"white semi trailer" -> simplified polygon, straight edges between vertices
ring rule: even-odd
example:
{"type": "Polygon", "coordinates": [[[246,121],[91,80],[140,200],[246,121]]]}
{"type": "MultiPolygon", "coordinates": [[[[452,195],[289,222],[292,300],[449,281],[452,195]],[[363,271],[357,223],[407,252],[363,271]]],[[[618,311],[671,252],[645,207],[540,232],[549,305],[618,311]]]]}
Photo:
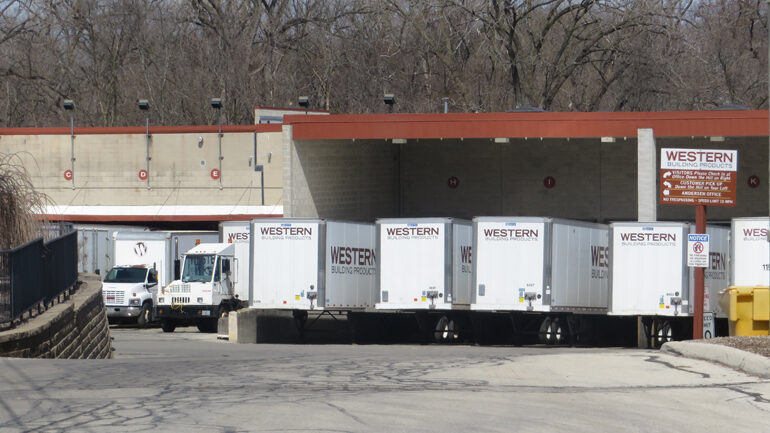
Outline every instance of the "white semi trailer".
{"type": "Polygon", "coordinates": [[[382,311],[415,312],[424,339],[432,337],[440,341],[456,340],[469,325],[468,314],[471,298],[473,256],[472,239],[472,226],[470,221],[450,218],[395,218],[377,220],[378,280],[379,301],[375,309],[382,311]]]}
{"type": "Polygon", "coordinates": [[[352,311],[362,311],[373,307],[377,299],[376,286],[376,233],[374,224],[316,219],[256,219],[251,221],[251,272],[252,308],[264,310],[291,310],[297,322],[300,333],[304,331],[309,311],[315,311],[314,315],[329,314],[346,314],[352,311]]]}
{"type": "MultiPolygon", "coordinates": [[[[693,269],[687,266],[687,234],[694,233],[694,226],[688,223],[668,222],[615,222],[610,225],[610,278],[609,315],[636,317],[640,324],[640,335],[654,347],[673,339],[689,338],[692,334],[692,322],[694,291],[693,269]]],[[[729,249],[729,229],[708,225],[707,232],[710,236],[710,269],[706,269],[704,300],[712,297],[729,281],[727,260],[729,249]]]]}
{"type": "MultiPolygon", "coordinates": [[[[565,342],[568,337],[577,337],[580,330],[590,329],[585,322],[607,312],[609,260],[608,229],[606,225],[559,219],[536,217],[478,217],[473,219],[473,289],[470,308],[475,312],[504,312],[510,314],[514,339],[519,341],[524,333],[536,333],[542,343],[557,344],[565,342]]],[[[480,320],[475,320],[478,329],[483,325],[480,320]]],[[[474,314],[474,319],[483,316],[474,314]]]]}
{"type": "Polygon", "coordinates": [[[770,230],[770,218],[766,217],[756,218],[736,218],[731,221],[732,239],[731,248],[732,256],[730,285],[739,286],[770,286],[770,240],[767,235],[770,230]]]}
{"type": "Polygon", "coordinates": [[[228,221],[219,223],[219,242],[224,243],[233,244],[235,257],[239,262],[237,280],[242,283],[242,289],[246,294],[241,298],[247,302],[251,299],[250,286],[250,221],[228,221]]]}

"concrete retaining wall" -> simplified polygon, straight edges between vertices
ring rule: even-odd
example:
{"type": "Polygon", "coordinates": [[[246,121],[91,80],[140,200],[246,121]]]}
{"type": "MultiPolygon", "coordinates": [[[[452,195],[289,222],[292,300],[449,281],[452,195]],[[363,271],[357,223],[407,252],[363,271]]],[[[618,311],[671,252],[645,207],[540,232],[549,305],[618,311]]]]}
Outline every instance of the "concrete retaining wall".
{"type": "Polygon", "coordinates": [[[54,306],[38,316],[12,330],[0,332],[0,357],[80,359],[111,358],[112,354],[108,324],[101,289],[102,284],[98,276],[90,274],[82,274],[78,276],[82,282],[79,289],[65,302],[54,306]]]}

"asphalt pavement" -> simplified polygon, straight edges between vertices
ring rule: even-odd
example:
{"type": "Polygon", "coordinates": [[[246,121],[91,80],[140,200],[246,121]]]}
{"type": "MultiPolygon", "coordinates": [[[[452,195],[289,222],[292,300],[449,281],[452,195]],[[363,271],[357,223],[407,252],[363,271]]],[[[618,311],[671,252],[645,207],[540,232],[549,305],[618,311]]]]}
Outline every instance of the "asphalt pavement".
{"type": "Polygon", "coordinates": [[[770,431],[770,381],[706,361],[685,358],[659,351],[608,348],[528,347],[492,347],[429,345],[240,345],[216,339],[216,334],[199,334],[195,328],[182,328],[170,335],[154,329],[111,328],[116,355],[114,360],[54,360],[0,359],[0,432],[35,431],[119,432],[164,431],[205,432],[304,431],[337,432],[609,432],[770,431]]]}

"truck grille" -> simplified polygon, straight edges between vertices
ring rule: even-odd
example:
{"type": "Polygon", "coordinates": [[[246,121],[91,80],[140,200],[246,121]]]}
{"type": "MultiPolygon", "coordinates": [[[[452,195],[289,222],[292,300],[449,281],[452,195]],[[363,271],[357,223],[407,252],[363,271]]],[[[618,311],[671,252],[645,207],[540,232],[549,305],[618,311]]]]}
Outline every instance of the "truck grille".
{"type": "Polygon", "coordinates": [[[124,292],[117,290],[104,290],[103,293],[105,305],[124,305],[125,301],[124,292]]]}
{"type": "Polygon", "coordinates": [[[186,283],[187,284],[180,284],[172,285],[168,288],[168,292],[171,293],[190,293],[190,284],[186,283]]]}
{"type": "Polygon", "coordinates": [[[171,303],[174,304],[186,304],[190,303],[190,297],[172,297],[171,299],[171,303]]]}

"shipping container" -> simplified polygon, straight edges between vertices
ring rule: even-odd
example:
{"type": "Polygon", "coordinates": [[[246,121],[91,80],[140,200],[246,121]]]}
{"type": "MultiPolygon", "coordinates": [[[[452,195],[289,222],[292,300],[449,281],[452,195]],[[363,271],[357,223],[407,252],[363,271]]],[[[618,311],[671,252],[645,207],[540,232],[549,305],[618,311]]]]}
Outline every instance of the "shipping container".
{"type": "Polygon", "coordinates": [[[378,271],[378,291],[381,297],[375,308],[382,310],[448,310],[460,306],[469,307],[471,299],[472,271],[472,226],[470,221],[448,218],[400,218],[398,219],[380,219],[376,221],[378,234],[377,250],[379,254],[378,271]]]}
{"type": "Polygon", "coordinates": [[[377,298],[376,288],[376,232],[373,224],[315,219],[256,219],[251,221],[251,278],[253,295],[251,306],[258,309],[323,310],[363,310],[374,306],[377,298]]]}
{"type": "Polygon", "coordinates": [[[609,258],[608,229],[606,225],[539,217],[478,217],[473,219],[474,284],[471,310],[595,313],[607,312],[609,258]]]}
{"type": "Polygon", "coordinates": [[[770,240],[767,235],[770,228],[770,217],[758,217],[756,218],[734,218],[731,225],[732,239],[731,255],[732,259],[730,285],[739,286],[770,286],[770,240]]]}

